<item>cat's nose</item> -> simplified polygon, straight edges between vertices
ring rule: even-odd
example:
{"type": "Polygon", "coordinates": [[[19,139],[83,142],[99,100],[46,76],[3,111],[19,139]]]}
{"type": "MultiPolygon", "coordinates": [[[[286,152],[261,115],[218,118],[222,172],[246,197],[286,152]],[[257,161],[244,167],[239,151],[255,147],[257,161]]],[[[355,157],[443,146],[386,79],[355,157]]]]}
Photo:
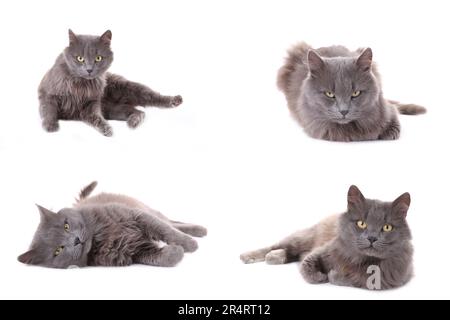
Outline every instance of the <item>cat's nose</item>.
{"type": "Polygon", "coordinates": [[[340,112],[344,117],[350,112],[348,110],[341,110],[340,112]]]}
{"type": "Polygon", "coordinates": [[[90,75],[93,71],[93,69],[88,69],[86,70],[90,75]]]}
{"type": "Polygon", "coordinates": [[[74,241],[74,246],[76,246],[81,244],[81,241],[79,237],[76,237],[74,241]]]}
{"type": "Polygon", "coordinates": [[[372,244],[378,240],[376,237],[373,237],[371,236],[367,238],[370,242],[372,244]]]}

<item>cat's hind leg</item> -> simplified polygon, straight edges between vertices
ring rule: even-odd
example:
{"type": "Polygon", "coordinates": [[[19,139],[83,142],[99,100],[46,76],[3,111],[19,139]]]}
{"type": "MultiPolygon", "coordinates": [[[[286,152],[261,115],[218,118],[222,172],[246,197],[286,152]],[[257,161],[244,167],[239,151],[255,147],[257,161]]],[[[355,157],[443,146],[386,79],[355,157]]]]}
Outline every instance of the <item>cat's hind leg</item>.
{"type": "Polygon", "coordinates": [[[126,80],[125,78],[117,75],[109,74],[107,80],[107,85],[105,89],[103,100],[106,102],[111,102],[118,105],[143,106],[152,106],[166,108],[176,107],[182,104],[183,101],[181,96],[170,96],[162,95],[159,93],[142,84],[126,80]]]}
{"type": "Polygon", "coordinates": [[[139,264],[143,264],[152,266],[169,267],[174,267],[183,259],[184,255],[184,251],[181,246],[173,245],[168,245],[161,248],[154,250],[150,250],[147,252],[142,253],[133,258],[133,262],[139,264]]]}
{"type": "Polygon", "coordinates": [[[191,237],[187,234],[178,230],[171,225],[170,222],[149,214],[145,212],[138,210],[131,210],[131,213],[136,216],[145,228],[147,233],[149,237],[165,242],[170,245],[177,245],[183,247],[185,252],[195,252],[198,248],[198,243],[191,237]]]}
{"type": "Polygon", "coordinates": [[[102,110],[104,115],[106,119],[111,120],[126,121],[128,126],[133,129],[138,127],[141,123],[142,124],[145,118],[145,113],[139,110],[132,106],[115,104],[102,102],[102,110]]]}
{"type": "Polygon", "coordinates": [[[268,261],[267,257],[271,263],[267,262],[270,264],[283,264],[281,263],[274,263],[277,258],[276,256],[280,257],[285,256],[285,250],[277,247],[278,246],[270,246],[272,247],[267,247],[260,249],[252,251],[251,251],[241,254],[240,258],[243,263],[248,264],[256,263],[261,262],[268,261]]]}
{"type": "Polygon", "coordinates": [[[311,229],[307,229],[296,233],[286,238],[277,244],[272,246],[249,252],[242,254],[240,259],[247,264],[266,261],[267,264],[276,265],[289,263],[301,260],[308,253],[314,248],[314,231],[311,229]]]}
{"type": "Polygon", "coordinates": [[[180,222],[176,221],[171,221],[172,226],[180,231],[185,233],[194,237],[205,237],[207,234],[207,230],[205,227],[193,224],[180,222]]]}

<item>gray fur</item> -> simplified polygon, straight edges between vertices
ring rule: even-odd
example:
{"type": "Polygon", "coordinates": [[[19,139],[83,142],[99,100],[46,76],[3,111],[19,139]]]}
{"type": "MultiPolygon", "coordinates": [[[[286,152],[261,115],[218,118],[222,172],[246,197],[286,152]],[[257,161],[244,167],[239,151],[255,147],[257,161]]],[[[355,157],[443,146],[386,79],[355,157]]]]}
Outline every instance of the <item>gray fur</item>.
{"type": "Polygon", "coordinates": [[[393,202],[383,202],[376,200],[365,199],[357,187],[353,186],[349,189],[347,200],[349,209],[343,214],[330,217],[311,228],[297,232],[273,246],[242,254],[240,259],[245,263],[252,263],[265,261],[269,264],[282,264],[302,260],[300,267],[301,273],[307,282],[316,284],[329,282],[336,285],[342,285],[363,288],[367,288],[367,281],[370,275],[367,271],[369,266],[378,266],[381,271],[381,289],[389,289],[402,286],[411,279],[413,272],[412,260],[413,254],[413,248],[411,242],[411,233],[406,221],[406,217],[410,202],[410,195],[406,193],[402,195],[393,202]],[[359,220],[367,222],[367,228],[363,230],[356,225],[359,220]],[[383,226],[387,224],[393,225],[393,230],[389,232],[383,231],[383,226]]]}
{"type": "Polygon", "coordinates": [[[182,102],[181,96],[164,96],[141,84],[129,81],[122,77],[107,72],[113,61],[113,53],[110,46],[112,35],[111,31],[106,31],[102,36],[76,35],[69,29],[69,45],[58,57],[54,65],[46,74],[42,80],[38,90],[42,123],[44,129],[49,132],[53,132],[59,129],[58,120],[80,120],[94,127],[106,136],[112,136],[112,129],[106,120],[116,120],[127,121],[129,128],[135,128],[141,124],[144,119],[145,115],[142,111],[136,109],[137,106],[153,106],[169,108],[179,106],[182,102]],[[78,57],[82,58],[83,62],[77,61],[78,57]],[[96,61],[96,57],[101,57],[101,61],[96,61]]]}
{"type": "Polygon", "coordinates": [[[393,140],[398,139],[400,134],[400,125],[397,114],[397,110],[403,114],[416,114],[425,113],[426,109],[420,106],[385,100],[383,96],[380,77],[376,66],[372,61],[372,52],[370,48],[357,50],[353,52],[342,46],[336,46],[314,49],[305,43],[299,43],[290,50],[285,63],[278,72],[278,87],[285,93],[290,111],[306,132],[313,138],[336,141],[393,140]],[[331,98],[327,96],[325,92],[332,92],[335,96],[331,98]],[[352,97],[355,92],[360,92],[360,96],[352,97]]]}
{"type": "Polygon", "coordinates": [[[23,263],[55,268],[67,268],[74,265],[79,267],[92,266],[127,266],[135,263],[155,266],[172,267],[182,260],[185,252],[195,252],[198,247],[197,243],[190,235],[201,237],[205,236],[207,232],[204,227],[179,222],[173,223],[161,213],[153,210],[137,200],[126,196],[104,193],[95,196],[89,197],[97,183],[93,182],[81,191],[79,201],[71,208],[65,208],[56,213],[42,207],[38,206],[41,220],[29,250],[17,258],[23,263]],[[55,252],[60,246],[64,247],[61,253],[55,257],[55,252]],[[65,230],[65,224],[69,225],[69,230],[65,230]],[[162,246],[160,242],[167,244],[162,246]]]}

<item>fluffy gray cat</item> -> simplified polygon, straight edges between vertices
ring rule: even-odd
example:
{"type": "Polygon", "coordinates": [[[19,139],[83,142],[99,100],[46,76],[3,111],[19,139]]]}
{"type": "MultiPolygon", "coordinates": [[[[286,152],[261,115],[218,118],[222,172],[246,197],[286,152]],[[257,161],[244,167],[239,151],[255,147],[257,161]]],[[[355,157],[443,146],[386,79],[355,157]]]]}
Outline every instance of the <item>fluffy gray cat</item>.
{"type": "Polygon", "coordinates": [[[88,197],[98,183],[93,182],[82,190],[76,204],[71,208],[65,208],[56,213],[39,206],[41,220],[29,250],[17,258],[22,263],[55,268],[67,268],[71,266],[83,267],[88,266],[127,266],[133,264],[142,264],[155,266],[172,267],[182,260],[185,252],[195,252],[198,246],[197,242],[189,236],[202,237],[207,234],[207,230],[201,226],[185,223],[172,221],[139,201],[124,195],[102,193],[96,196],[88,197]],[[163,247],[160,242],[168,244],[163,247]]]}
{"type": "Polygon", "coordinates": [[[412,276],[413,270],[412,262],[413,252],[411,241],[411,233],[405,218],[410,205],[410,195],[406,193],[402,195],[393,202],[384,202],[366,199],[356,186],[351,186],[348,192],[348,210],[344,214],[332,216],[312,227],[293,234],[279,243],[269,247],[246,253],[241,255],[241,260],[245,263],[252,263],[265,261],[269,264],[282,264],[302,260],[300,267],[301,273],[307,282],[315,284],[329,282],[336,285],[348,286],[371,289],[389,289],[401,286],[408,282],[412,276]],[[379,274],[372,275],[378,270],[379,274]]]}
{"type": "Polygon", "coordinates": [[[144,120],[145,114],[134,107],[139,106],[154,106],[168,108],[179,106],[182,102],[182,96],[164,96],[141,84],[129,81],[122,77],[107,72],[113,61],[113,53],[110,46],[112,37],[111,31],[106,31],[102,36],[76,35],[69,29],[69,45],[58,57],[54,65],[45,75],[39,87],[40,112],[43,128],[50,133],[59,130],[58,120],[80,120],[94,127],[106,136],[112,136],[113,132],[111,127],[105,119],[127,121],[129,128],[135,128],[144,120]]]}
{"type": "Polygon", "coordinates": [[[335,141],[394,140],[399,138],[400,132],[400,125],[397,113],[412,115],[425,113],[426,109],[420,106],[384,100],[382,90],[380,76],[375,65],[372,61],[372,52],[370,48],[357,50],[353,52],[342,46],[325,47],[314,50],[305,43],[299,43],[290,50],[285,63],[278,72],[278,87],[285,93],[290,111],[309,135],[314,138],[335,141]]]}

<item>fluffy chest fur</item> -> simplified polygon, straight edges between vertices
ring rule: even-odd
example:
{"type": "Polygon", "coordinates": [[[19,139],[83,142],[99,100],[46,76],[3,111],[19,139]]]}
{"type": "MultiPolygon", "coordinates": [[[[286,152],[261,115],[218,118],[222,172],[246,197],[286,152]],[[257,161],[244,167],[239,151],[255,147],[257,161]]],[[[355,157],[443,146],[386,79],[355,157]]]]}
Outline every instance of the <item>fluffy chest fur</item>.
{"type": "Polygon", "coordinates": [[[61,119],[73,119],[79,118],[79,114],[92,102],[96,101],[100,101],[103,95],[106,84],[106,76],[105,74],[93,79],[86,79],[72,75],[69,70],[61,55],[53,67],[44,77],[39,88],[39,95],[46,96],[57,101],[59,111],[61,119]]]}
{"type": "Polygon", "coordinates": [[[147,252],[155,249],[155,245],[151,242],[142,222],[138,221],[140,217],[121,213],[113,207],[105,209],[101,208],[95,209],[90,209],[90,221],[95,227],[92,240],[92,247],[88,256],[88,265],[97,266],[126,266],[133,264],[133,258],[143,252],[147,252]]]}

